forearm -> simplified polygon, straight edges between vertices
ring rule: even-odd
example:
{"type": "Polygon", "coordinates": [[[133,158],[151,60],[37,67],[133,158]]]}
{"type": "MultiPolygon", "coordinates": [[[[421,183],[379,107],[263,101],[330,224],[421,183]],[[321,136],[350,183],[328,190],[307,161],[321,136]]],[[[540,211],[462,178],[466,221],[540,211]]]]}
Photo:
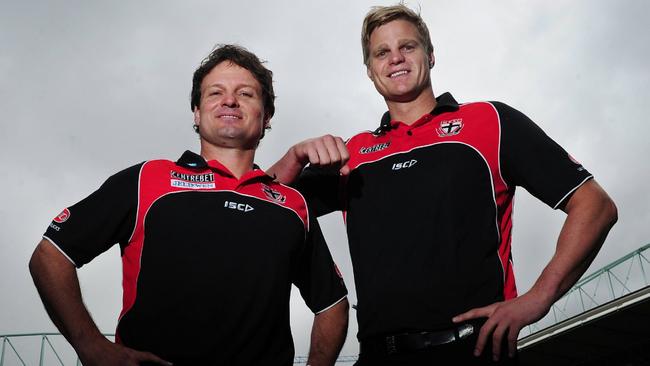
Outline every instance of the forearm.
{"type": "Polygon", "coordinates": [[[558,238],[556,250],[551,260],[529,292],[538,296],[548,302],[548,307],[570,289],[587,269],[593,260],[603,244],[609,231],[617,219],[617,211],[613,202],[596,182],[590,181],[578,190],[566,206],[567,217],[558,238]]]}
{"type": "Polygon", "coordinates": [[[347,299],[343,300],[326,311],[316,315],[314,319],[311,336],[311,345],[307,364],[313,366],[334,365],[345,340],[347,332],[348,320],[348,313],[349,305],[347,299]]]}
{"type": "Polygon", "coordinates": [[[59,330],[80,354],[91,348],[93,343],[107,341],[93,321],[83,303],[75,267],[48,241],[43,240],[37,247],[29,263],[29,268],[39,294],[50,317],[59,330]]]}

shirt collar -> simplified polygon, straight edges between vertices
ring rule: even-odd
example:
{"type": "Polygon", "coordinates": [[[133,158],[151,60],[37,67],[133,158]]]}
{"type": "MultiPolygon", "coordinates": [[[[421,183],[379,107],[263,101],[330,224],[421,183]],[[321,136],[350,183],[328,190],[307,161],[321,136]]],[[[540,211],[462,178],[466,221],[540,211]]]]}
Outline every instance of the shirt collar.
{"type": "MultiPolygon", "coordinates": [[[[436,98],[436,105],[433,110],[429,113],[432,117],[442,113],[447,112],[454,111],[458,110],[460,105],[455,99],[449,92],[445,92],[436,98]]],[[[392,119],[388,111],[383,114],[379,128],[374,132],[377,134],[388,131],[393,128],[392,123],[392,119]]]]}
{"type": "MultiPolygon", "coordinates": [[[[216,160],[207,161],[200,155],[188,150],[186,150],[176,162],[177,165],[188,168],[195,169],[210,169],[219,171],[223,175],[233,176],[231,172],[222,164],[216,160]]],[[[265,173],[257,164],[253,164],[253,170],[245,174],[241,178],[241,180],[247,180],[260,177],[265,178],[274,179],[265,173]]]]}
{"type": "Polygon", "coordinates": [[[182,155],[176,162],[177,165],[189,168],[201,169],[208,168],[208,164],[203,157],[191,151],[186,150],[182,155]]]}

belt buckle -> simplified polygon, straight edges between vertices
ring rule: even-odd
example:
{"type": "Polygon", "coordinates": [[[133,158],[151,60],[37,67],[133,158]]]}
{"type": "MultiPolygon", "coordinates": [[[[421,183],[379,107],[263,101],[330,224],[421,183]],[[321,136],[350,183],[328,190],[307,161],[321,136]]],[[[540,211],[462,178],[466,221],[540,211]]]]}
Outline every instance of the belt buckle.
{"type": "Polygon", "coordinates": [[[474,333],[474,327],[473,325],[468,323],[461,326],[457,328],[457,338],[459,339],[463,339],[469,336],[474,333]]]}
{"type": "Polygon", "coordinates": [[[386,350],[388,355],[392,354],[397,353],[397,350],[395,340],[395,336],[393,335],[389,336],[388,335],[385,339],[386,350]]]}

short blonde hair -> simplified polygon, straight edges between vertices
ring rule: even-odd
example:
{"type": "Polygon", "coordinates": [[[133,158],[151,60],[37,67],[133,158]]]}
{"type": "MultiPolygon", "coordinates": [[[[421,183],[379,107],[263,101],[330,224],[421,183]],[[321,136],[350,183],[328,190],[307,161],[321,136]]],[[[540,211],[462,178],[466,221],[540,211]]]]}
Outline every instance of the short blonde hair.
{"type": "Polygon", "coordinates": [[[433,47],[427,27],[420,15],[403,4],[401,3],[391,6],[373,6],[364,19],[361,38],[363,54],[364,65],[369,66],[370,48],[370,36],[375,29],[385,24],[395,20],[402,19],[411,22],[416,28],[418,32],[418,37],[429,56],[433,51],[433,47]]]}

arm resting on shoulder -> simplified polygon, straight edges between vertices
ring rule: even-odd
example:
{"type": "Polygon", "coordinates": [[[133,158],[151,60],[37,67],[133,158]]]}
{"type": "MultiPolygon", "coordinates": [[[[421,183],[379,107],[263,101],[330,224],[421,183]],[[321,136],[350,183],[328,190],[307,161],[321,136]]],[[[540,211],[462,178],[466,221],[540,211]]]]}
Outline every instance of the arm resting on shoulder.
{"type": "Polygon", "coordinates": [[[345,340],[347,332],[348,322],[348,315],[349,305],[346,297],[339,302],[327,310],[320,313],[315,316],[312,329],[309,356],[307,364],[311,366],[315,366],[334,365],[345,340]]]}
{"type": "Polygon", "coordinates": [[[293,183],[303,169],[308,163],[314,166],[319,166],[328,167],[335,166],[340,168],[340,173],[344,175],[348,174],[349,168],[345,165],[349,159],[349,155],[344,142],[340,137],[336,137],[329,135],[324,136],[303,141],[291,147],[284,156],[266,171],[270,176],[274,176],[276,180],[284,184],[289,184],[293,183]]]}

